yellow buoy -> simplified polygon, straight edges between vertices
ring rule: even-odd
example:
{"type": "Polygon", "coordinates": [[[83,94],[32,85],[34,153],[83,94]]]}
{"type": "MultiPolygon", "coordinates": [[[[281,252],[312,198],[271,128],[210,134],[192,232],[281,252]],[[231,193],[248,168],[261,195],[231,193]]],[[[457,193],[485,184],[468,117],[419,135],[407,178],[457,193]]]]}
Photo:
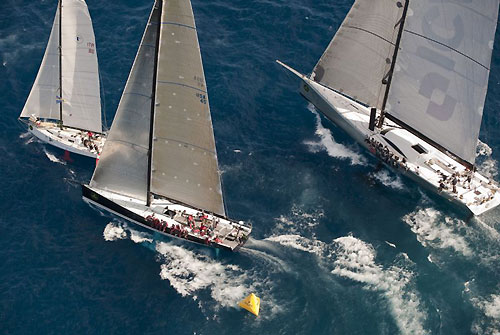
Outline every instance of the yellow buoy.
{"type": "Polygon", "coordinates": [[[239,306],[247,310],[257,316],[258,316],[260,307],[260,298],[259,298],[253,293],[249,295],[239,303],[239,306]]]}

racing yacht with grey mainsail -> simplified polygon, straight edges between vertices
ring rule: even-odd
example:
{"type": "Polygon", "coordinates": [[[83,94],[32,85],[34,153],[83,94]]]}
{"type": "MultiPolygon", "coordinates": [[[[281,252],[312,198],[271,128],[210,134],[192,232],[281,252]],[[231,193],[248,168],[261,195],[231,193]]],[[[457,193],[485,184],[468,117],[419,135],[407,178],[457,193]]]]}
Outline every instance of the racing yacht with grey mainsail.
{"type": "Polygon", "coordinates": [[[89,185],[82,185],[83,198],[87,203],[128,220],[154,232],[233,251],[241,247],[246,242],[252,227],[227,218],[223,197],[207,91],[196,27],[190,0],[156,0],[149,19],[99,162],[89,185]]]}
{"type": "Polygon", "coordinates": [[[19,119],[28,125],[28,130],[40,140],[65,150],[90,157],[97,158],[103,146],[105,139],[102,126],[101,115],[100,88],[98,66],[94,33],[90,16],[85,0],[59,0],[57,9],[50,36],[40,68],[32,88],[19,119]]]}
{"type": "Polygon", "coordinates": [[[476,150],[487,89],[494,38],[497,24],[499,0],[466,1],[398,0],[356,0],[336,34],[309,76],[304,75],[277,61],[302,79],[300,93],[327,117],[386,164],[477,216],[500,204],[500,193],[496,182],[478,173],[475,166],[476,150]]]}

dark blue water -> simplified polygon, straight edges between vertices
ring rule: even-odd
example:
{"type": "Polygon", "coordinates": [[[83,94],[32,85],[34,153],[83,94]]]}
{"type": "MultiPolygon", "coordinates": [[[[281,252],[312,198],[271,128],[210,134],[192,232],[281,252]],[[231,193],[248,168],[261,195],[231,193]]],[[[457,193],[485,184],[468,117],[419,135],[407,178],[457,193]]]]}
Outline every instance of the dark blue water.
{"type": "MultiPolygon", "coordinates": [[[[414,184],[382,168],[341,131],[323,119],[297,93],[298,82],[273,62],[278,58],[306,73],[311,70],[346,14],[353,1],[293,0],[239,0],[193,1],[207,81],[228,212],[233,217],[253,223],[253,238],[241,252],[232,254],[159,238],[95,212],[81,201],[79,183],[90,180],[94,162],[83,158],[67,164],[61,152],[31,138],[16,120],[27,97],[41,61],[55,11],[56,1],[4,0],[0,2],[0,99],[2,106],[0,130],[0,334],[111,334],[436,334],[498,334],[500,330],[500,210],[495,210],[477,219],[466,220],[444,201],[429,195],[414,184]],[[261,313],[257,318],[237,307],[237,302],[252,291],[262,298],[261,313]]],[[[127,0],[107,1],[87,0],[94,22],[108,124],[112,120],[152,4],[150,0],[127,0]]],[[[485,174],[496,175],[500,149],[500,51],[494,54],[481,135],[479,167],[485,174]]]]}

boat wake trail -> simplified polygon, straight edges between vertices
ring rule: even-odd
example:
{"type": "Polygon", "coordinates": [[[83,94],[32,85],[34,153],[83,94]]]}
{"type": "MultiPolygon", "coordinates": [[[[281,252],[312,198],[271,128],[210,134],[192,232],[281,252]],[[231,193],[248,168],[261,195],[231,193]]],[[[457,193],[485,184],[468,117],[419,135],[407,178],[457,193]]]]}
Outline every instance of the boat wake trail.
{"type": "Polygon", "coordinates": [[[396,190],[402,190],[404,189],[404,185],[400,177],[398,176],[394,176],[388,171],[384,169],[377,172],[369,173],[370,177],[388,187],[392,188],[396,190]]]}
{"type": "Polygon", "coordinates": [[[298,235],[283,235],[270,237],[265,240],[281,244],[280,245],[316,255],[322,267],[326,268],[333,275],[349,279],[363,285],[364,289],[380,293],[385,299],[399,329],[402,334],[426,334],[423,324],[427,316],[420,306],[420,300],[415,288],[413,273],[409,268],[414,265],[404,254],[400,254],[394,265],[383,267],[375,262],[376,252],[371,245],[351,236],[340,237],[332,241],[332,244],[327,244],[321,241],[307,239],[298,235]]]}
{"type": "Polygon", "coordinates": [[[478,295],[474,296],[474,292],[481,291],[474,279],[465,283],[463,292],[465,297],[468,297],[473,306],[476,308],[474,319],[471,329],[473,334],[482,335],[496,335],[500,334],[500,294],[497,287],[497,293],[482,295],[484,296],[478,295]]]}
{"type": "Polygon", "coordinates": [[[303,142],[308,146],[310,151],[314,153],[322,151],[326,151],[329,156],[336,158],[345,159],[349,159],[352,165],[366,165],[365,159],[358,153],[341,144],[335,142],[334,138],[330,130],[323,127],[319,113],[317,112],[312,104],[308,104],[308,109],[315,115],[316,119],[316,134],[321,139],[318,141],[307,141],[303,142]]]}
{"type": "Polygon", "coordinates": [[[66,165],[66,162],[63,160],[61,160],[55,156],[56,155],[50,153],[44,148],[43,150],[48,159],[52,162],[62,164],[62,165],[66,165]]]}
{"type": "Polygon", "coordinates": [[[443,217],[438,210],[431,208],[421,208],[403,217],[403,221],[409,225],[411,229],[416,235],[418,241],[425,247],[431,247],[437,249],[443,249],[450,248],[464,256],[468,257],[472,255],[472,251],[468,243],[460,232],[467,229],[465,222],[457,219],[453,219],[449,217],[443,217]]]}
{"type": "MultiPolygon", "coordinates": [[[[237,303],[251,292],[258,292],[260,297],[266,302],[266,318],[271,317],[280,310],[270,293],[270,289],[264,281],[260,279],[253,269],[244,269],[237,265],[229,263],[222,259],[214,259],[211,252],[203,253],[207,249],[190,249],[182,244],[175,241],[167,242],[154,240],[153,235],[134,229],[126,223],[112,221],[105,228],[103,234],[106,241],[114,241],[122,239],[129,239],[134,242],[143,245],[157,253],[161,269],[159,274],[162,279],[168,281],[173,289],[183,297],[190,297],[194,300],[199,301],[199,306],[203,309],[208,306],[217,310],[221,308],[238,308],[237,303]],[[207,299],[198,299],[199,296],[207,294],[218,303],[216,307],[212,304],[203,304],[207,299]]],[[[267,255],[260,255],[259,259],[265,259],[268,264],[279,265],[272,271],[279,271],[286,266],[279,260],[267,255]]],[[[245,250],[241,254],[250,254],[254,256],[257,252],[245,250]]]]}

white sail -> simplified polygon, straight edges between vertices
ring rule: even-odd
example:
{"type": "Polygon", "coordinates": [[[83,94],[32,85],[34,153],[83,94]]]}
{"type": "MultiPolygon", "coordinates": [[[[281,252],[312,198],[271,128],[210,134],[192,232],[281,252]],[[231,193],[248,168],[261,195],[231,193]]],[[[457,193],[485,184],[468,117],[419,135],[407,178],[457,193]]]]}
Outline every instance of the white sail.
{"type": "Polygon", "coordinates": [[[318,62],[313,71],[312,77],[315,81],[335,90],[343,93],[369,106],[381,107],[386,88],[384,78],[387,78],[390,69],[399,27],[396,23],[400,20],[403,10],[400,0],[356,0],[341,26],[318,62]]]}
{"type": "Polygon", "coordinates": [[[419,0],[410,2],[392,81],[386,110],[392,116],[408,125],[454,154],[470,163],[474,163],[477,143],[487,89],[493,42],[497,23],[499,2],[495,0],[470,1],[456,0],[439,1],[435,0],[419,0]]]}
{"type": "Polygon", "coordinates": [[[56,13],[48,43],[45,52],[40,68],[28,98],[22,111],[20,117],[27,118],[34,115],[43,119],[50,119],[59,120],[60,114],[60,110],[58,102],[59,90],[59,52],[58,48],[59,44],[59,8],[56,13]]]}
{"type": "Polygon", "coordinates": [[[222,215],[225,215],[214,137],[204,73],[193,12],[189,0],[172,0],[163,2],[158,65],[156,99],[152,153],[151,192],[200,208],[222,215]]]}
{"type": "Polygon", "coordinates": [[[85,0],[63,0],[62,5],[62,80],[63,102],[63,125],[102,133],[102,128],[99,78],[97,58],[94,33],[91,20],[85,0]]]}
{"type": "Polygon", "coordinates": [[[90,186],[129,196],[146,202],[147,196],[148,164],[148,156],[150,132],[151,106],[153,87],[154,64],[156,56],[156,43],[160,12],[156,4],[150,15],[149,20],[123,93],[112,125],[102,152],[99,163],[94,172],[90,186]]]}

